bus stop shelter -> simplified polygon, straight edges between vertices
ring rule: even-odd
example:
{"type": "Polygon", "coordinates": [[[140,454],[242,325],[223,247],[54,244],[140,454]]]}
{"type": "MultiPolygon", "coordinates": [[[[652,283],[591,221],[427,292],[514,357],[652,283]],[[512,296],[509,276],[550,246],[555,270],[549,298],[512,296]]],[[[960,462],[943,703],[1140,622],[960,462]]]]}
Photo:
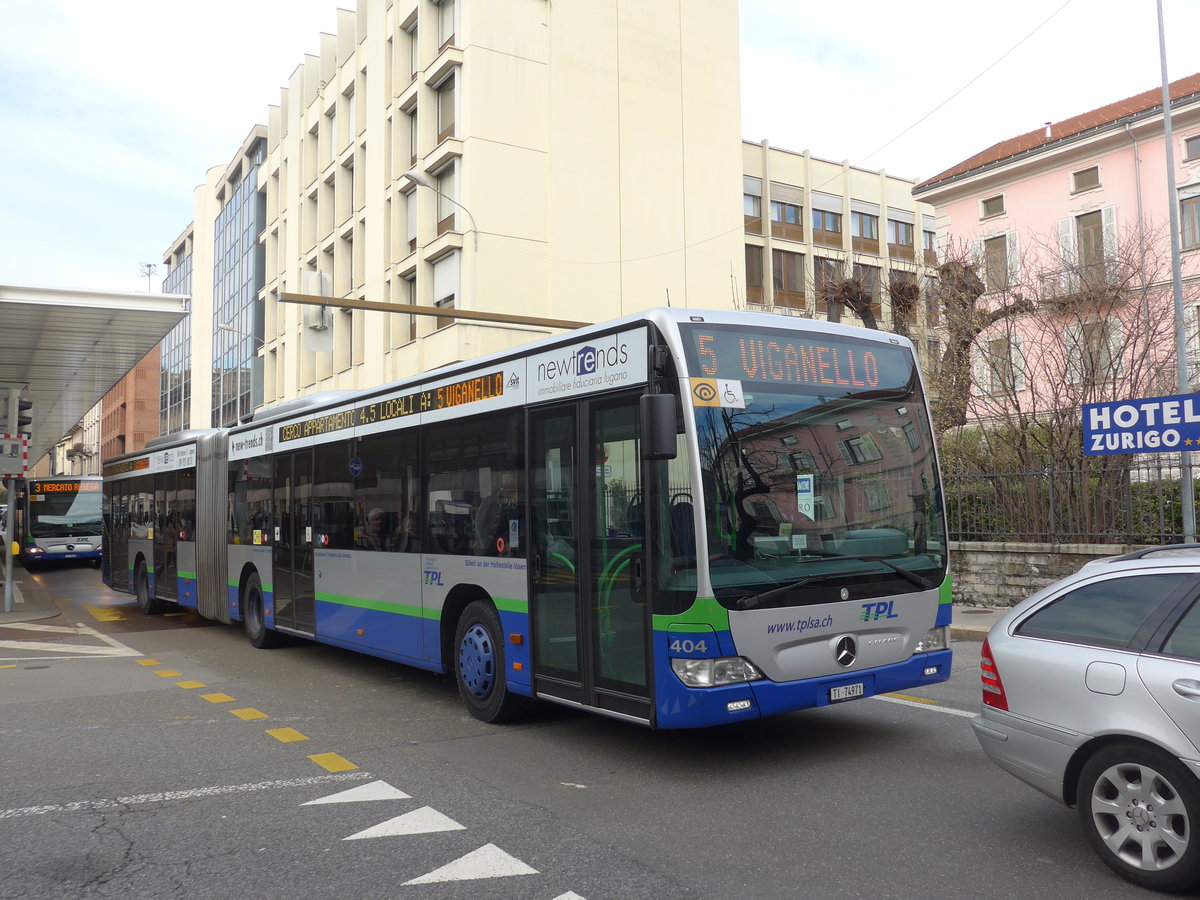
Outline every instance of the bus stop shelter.
{"type": "MultiPolygon", "coordinates": [[[[30,412],[33,422],[28,458],[31,465],[56,445],[111,388],[171,331],[188,313],[188,296],[178,295],[66,289],[0,284],[0,397],[7,396],[9,388],[22,389],[22,398],[32,401],[30,412]]],[[[8,421],[0,422],[0,434],[7,430],[8,421]]]]}

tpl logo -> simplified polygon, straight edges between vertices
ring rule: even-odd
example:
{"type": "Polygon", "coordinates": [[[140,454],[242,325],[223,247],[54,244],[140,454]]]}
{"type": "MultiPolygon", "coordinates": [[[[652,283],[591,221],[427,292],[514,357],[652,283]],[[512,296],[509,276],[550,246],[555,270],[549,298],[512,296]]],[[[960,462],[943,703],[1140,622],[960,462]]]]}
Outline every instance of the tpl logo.
{"type": "Polygon", "coordinates": [[[424,585],[431,586],[444,587],[442,580],[442,573],[437,570],[424,570],[423,575],[423,581],[424,585]]]}
{"type": "Polygon", "coordinates": [[[872,622],[882,619],[892,619],[900,617],[893,610],[894,601],[878,601],[880,602],[866,603],[861,605],[863,611],[861,615],[861,621],[868,622],[872,622]]]}

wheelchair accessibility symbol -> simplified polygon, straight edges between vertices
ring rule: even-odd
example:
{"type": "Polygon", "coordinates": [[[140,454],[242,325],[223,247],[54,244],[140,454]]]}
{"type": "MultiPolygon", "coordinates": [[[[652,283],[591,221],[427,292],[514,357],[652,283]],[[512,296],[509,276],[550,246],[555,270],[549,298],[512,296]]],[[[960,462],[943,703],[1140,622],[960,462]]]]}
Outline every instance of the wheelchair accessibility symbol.
{"type": "Polygon", "coordinates": [[[690,385],[693,405],[699,407],[745,408],[745,401],[741,383],[735,380],[699,378],[691,378],[690,385]]]}

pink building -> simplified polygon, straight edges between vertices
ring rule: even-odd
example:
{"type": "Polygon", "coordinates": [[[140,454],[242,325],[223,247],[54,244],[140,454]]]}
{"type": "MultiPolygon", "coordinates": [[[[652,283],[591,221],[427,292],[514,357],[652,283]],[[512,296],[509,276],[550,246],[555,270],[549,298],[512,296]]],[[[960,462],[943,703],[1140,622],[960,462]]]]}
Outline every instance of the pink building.
{"type": "Polygon", "coordinates": [[[914,198],[933,205],[940,251],[963,258],[979,278],[981,310],[992,311],[1007,305],[1018,312],[986,327],[975,340],[968,419],[987,421],[1010,415],[1079,407],[1080,403],[1177,393],[1169,235],[1170,204],[1176,204],[1180,217],[1185,313],[1192,370],[1200,363],[1196,334],[1196,306],[1200,292],[1200,73],[1170,84],[1177,196],[1168,196],[1161,87],[998,143],[915,187],[914,198]]]}

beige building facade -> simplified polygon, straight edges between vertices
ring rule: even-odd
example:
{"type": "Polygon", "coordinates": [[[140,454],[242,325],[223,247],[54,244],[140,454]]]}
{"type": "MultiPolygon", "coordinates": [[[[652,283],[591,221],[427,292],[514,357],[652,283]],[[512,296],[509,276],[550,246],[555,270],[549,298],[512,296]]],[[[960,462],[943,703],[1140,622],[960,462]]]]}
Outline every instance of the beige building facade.
{"type": "Polygon", "coordinates": [[[934,208],[912,198],[913,181],[814,157],[809,151],[795,152],[748,141],[742,143],[743,215],[745,234],[745,274],[740,301],[747,308],[851,323],[905,334],[916,341],[926,365],[940,358],[939,317],[937,301],[934,208]]]}
{"type": "Polygon", "coordinates": [[[538,0],[360,0],[356,11],[340,11],[337,35],[322,35],[320,54],[305,57],[269,114],[266,158],[257,175],[265,200],[263,313],[263,403],[270,404],[323,389],[367,387],[523,343],[553,331],[543,326],[486,324],[334,307],[326,312],[280,301],[280,294],[297,293],[593,322],[664,304],[731,308],[730,273],[742,269],[742,226],[736,214],[740,181],[737,0],[698,0],[684,4],[648,4],[617,0],[558,5],[538,0]]]}

